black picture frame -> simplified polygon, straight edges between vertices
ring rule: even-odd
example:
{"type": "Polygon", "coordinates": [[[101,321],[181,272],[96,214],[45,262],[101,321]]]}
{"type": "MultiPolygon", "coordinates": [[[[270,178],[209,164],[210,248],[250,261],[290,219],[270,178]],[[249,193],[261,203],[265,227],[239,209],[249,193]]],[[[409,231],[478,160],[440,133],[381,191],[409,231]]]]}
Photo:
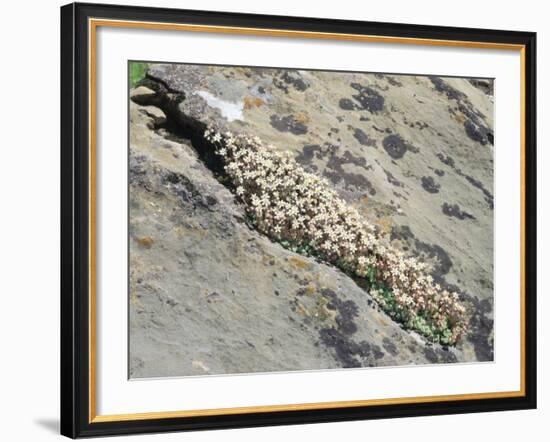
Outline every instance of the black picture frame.
{"type": "Polygon", "coordinates": [[[339,20],[156,8],[74,3],[61,7],[61,295],[61,434],[72,438],[137,433],[231,428],[448,414],[536,408],[536,124],[536,33],[523,32],[339,20]],[[90,417],[91,400],[90,395],[90,315],[89,292],[90,281],[89,204],[90,199],[88,143],[89,137],[89,32],[88,19],[92,17],[119,20],[285,30],[326,33],[384,36],[404,38],[521,45],[524,52],[524,167],[524,282],[524,394],[519,396],[348,407],[247,413],[210,416],[150,418],[136,420],[94,421],[90,417]]]}

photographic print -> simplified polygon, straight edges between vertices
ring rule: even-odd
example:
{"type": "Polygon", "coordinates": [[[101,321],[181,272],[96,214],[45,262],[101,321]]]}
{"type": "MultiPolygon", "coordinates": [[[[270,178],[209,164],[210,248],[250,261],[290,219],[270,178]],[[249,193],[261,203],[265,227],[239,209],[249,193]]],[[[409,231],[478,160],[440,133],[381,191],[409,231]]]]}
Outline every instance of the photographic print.
{"type": "Polygon", "coordinates": [[[493,259],[494,83],[492,79],[234,66],[225,66],[129,61],[128,227],[129,271],[129,378],[146,378],[484,362],[493,361],[494,320],[493,259]]]}
{"type": "Polygon", "coordinates": [[[530,32],[173,9],[75,3],[61,7],[61,238],[60,432],[71,438],[483,412],[536,408],[536,33],[530,32]]]}

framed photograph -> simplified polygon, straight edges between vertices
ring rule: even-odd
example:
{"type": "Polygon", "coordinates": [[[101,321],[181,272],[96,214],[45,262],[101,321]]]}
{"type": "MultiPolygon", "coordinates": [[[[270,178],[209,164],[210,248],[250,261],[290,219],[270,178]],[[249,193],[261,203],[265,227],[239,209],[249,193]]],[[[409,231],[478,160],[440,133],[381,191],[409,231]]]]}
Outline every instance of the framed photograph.
{"type": "Polygon", "coordinates": [[[259,426],[536,408],[536,189],[535,90],[536,34],[523,32],[72,3],[61,8],[61,433],[70,437],[259,426]]]}

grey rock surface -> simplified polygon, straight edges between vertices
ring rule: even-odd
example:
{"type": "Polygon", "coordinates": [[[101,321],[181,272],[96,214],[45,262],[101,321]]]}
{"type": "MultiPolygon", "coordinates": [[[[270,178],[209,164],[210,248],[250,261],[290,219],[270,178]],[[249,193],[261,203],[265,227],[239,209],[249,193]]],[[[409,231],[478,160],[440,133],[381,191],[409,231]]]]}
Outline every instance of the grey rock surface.
{"type": "Polygon", "coordinates": [[[492,81],[450,78],[161,64],[149,66],[148,77],[133,95],[130,110],[130,377],[174,376],[435,363],[488,361],[493,359],[493,162],[492,81]],[[379,309],[361,285],[335,268],[284,249],[250,227],[232,193],[216,177],[216,163],[202,135],[206,126],[253,134],[283,150],[289,150],[306,169],[329,179],[342,196],[382,230],[394,245],[431,263],[434,276],[440,283],[460,292],[471,320],[468,333],[455,348],[440,348],[405,330],[379,309]]]}

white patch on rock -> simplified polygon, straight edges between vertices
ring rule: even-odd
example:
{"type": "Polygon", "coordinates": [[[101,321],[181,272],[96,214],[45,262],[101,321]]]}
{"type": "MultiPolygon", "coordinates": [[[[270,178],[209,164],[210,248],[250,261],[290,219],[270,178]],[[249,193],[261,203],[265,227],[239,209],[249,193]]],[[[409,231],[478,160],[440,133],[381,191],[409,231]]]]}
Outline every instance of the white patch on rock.
{"type": "Polygon", "coordinates": [[[197,369],[199,369],[207,373],[210,371],[210,368],[203,363],[202,361],[198,360],[193,360],[192,362],[192,366],[197,369]]]}
{"type": "Polygon", "coordinates": [[[227,119],[230,122],[236,120],[242,120],[243,107],[243,103],[235,103],[227,101],[222,100],[208,92],[200,90],[194,93],[205,99],[209,106],[219,109],[223,117],[227,119]]]}

